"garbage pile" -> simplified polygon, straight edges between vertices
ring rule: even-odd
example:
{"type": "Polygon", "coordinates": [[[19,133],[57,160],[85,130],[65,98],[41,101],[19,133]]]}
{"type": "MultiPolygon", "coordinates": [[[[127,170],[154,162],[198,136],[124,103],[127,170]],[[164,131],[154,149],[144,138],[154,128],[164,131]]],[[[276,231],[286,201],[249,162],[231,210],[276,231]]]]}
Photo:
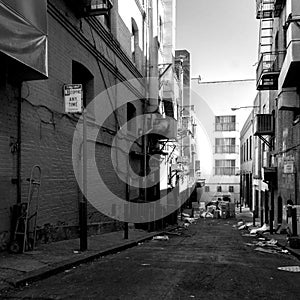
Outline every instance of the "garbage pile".
{"type": "Polygon", "coordinates": [[[246,246],[253,247],[254,251],[255,251],[272,254],[289,254],[289,250],[283,249],[278,245],[278,241],[273,238],[271,239],[264,235],[269,232],[270,232],[270,226],[267,224],[263,224],[262,226],[258,227],[252,226],[254,225],[250,222],[246,223],[240,220],[236,225],[233,225],[233,228],[236,228],[244,233],[241,235],[244,237],[252,237],[257,239],[255,240],[254,240],[249,243],[245,243],[246,246]]]}
{"type": "Polygon", "coordinates": [[[212,201],[204,205],[203,204],[200,208],[200,217],[205,218],[220,218],[224,219],[228,218],[235,217],[235,205],[236,204],[225,201],[212,201]]]}
{"type": "Polygon", "coordinates": [[[198,218],[199,220],[199,214],[195,213],[194,214],[193,218],[190,214],[182,212],[182,213],[178,215],[178,225],[181,227],[188,228],[186,227],[190,226],[190,225],[195,223],[198,218]]]}

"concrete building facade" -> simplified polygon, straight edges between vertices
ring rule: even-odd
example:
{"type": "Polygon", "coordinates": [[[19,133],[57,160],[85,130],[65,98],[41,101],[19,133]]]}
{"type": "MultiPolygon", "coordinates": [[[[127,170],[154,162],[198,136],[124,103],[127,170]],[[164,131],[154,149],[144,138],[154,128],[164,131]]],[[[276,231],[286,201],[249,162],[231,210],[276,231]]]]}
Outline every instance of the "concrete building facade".
{"type": "Polygon", "coordinates": [[[210,133],[212,138],[213,160],[213,167],[210,174],[206,179],[202,201],[208,202],[214,200],[222,199],[225,197],[229,197],[233,203],[238,203],[240,194],[239,175],[240,159],[239,152],[239,131],[237,127],[237,122],[236,115],[227,115],[218,115],[214,117],[214,131],[210,133]]]}

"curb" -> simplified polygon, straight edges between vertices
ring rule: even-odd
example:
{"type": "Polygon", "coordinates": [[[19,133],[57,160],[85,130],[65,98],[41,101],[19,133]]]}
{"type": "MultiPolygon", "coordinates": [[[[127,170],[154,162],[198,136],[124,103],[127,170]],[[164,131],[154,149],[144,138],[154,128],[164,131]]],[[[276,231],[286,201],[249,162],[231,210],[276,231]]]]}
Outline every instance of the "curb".
{"type": "MultiPolygon", "coordinates": [[[[125,242],[117,246],[111,247],[96,253],[87,254],[85,253],[80,254],[77,257],[53,264],[52,265],[28,272],[25,274],[20,276],[8,278],[5,283],[10,285],[10,287],[20,287],[32,282],[47,278],[53,275],[63,272],[68,269],[78,265],[93,261],[101,257],[116,253],[136,246],[140,243],[151,239],[155,236],[166,233],[167,231],[171,231],[177,228],[175,225],[174,227],[166,229],[163,231],[148,234],[141,238],[136,239],[129,242],[125,242]]],[[[2,288],[0,286],[0,292],[9,290],[6,286],[2,288]]]]}

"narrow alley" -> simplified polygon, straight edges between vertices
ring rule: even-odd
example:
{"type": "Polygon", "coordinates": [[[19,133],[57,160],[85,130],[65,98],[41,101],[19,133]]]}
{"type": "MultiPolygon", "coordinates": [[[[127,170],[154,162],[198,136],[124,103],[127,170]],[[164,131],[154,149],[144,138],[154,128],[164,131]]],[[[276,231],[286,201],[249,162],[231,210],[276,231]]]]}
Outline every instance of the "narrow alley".
{"type": "Polygon", "coordinates": [[[257,242],[258,238],[250,237],[244,237],[242,232],[237,229],[237,219],[204,219],[200,218],[197,222],[186,229],[175,231],[168,235],[169,240],[152,240],[113,255],[107,256],[88,264],[84,264],[42,281],[2,295],[2,299],[147,299],[299,299],[300,287],[300,274],[278,270],[277,267],[299,265],[299,260],[289,254],[279,253],[262,253],[258,251],[254,251],[254,247],[249,247],[249,243],[257,242]]]}

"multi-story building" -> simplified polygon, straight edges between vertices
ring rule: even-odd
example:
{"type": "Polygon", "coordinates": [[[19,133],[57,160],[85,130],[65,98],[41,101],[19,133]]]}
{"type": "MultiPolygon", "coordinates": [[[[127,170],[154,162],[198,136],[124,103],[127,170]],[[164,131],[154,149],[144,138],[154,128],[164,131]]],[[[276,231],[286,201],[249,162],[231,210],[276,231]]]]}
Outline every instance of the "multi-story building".
{"type": "Polygon", "coordinates": [[[285,221],[286,211],[284,207],[289,199],[295,204],[299,204],[299,180],[300,148],[299,144],[300,128],[299,116],[300,110],[299,85],[297,78],[299,72],[300,52],[299,42],[300,30],[298,25],[300,10],[300,3],[296,0],[257,0],[257,12],[256,16],[260,23],[259,46],[259,58],[257,70],[257,86],[258,94],[254,105],[259,107],[254,114],[254,135],[260,138],[253,144],[257,149],[254,153],[258,172],[255,180],[259,180],[267,185],[267,188],[260,189],[260,185],[257,181],[257,193],[260,215],[262,222],[269,222],[273,227],[285,221]],[[264,199],[259,195],[264,191],[264,199]]]}
{"type": "MultiPolygon", "coordinates": [[[[244,125],[240,133],[240,199],[241,204],[244,204],[252,209],[253,207],[252,199],[253,191],[252,192],[253,186],[252,182],[253,178],[253,138],[254,140],[253,133],[253,112],[252,110],[244,125]]],[[[254,206],[258,207],[258,203],[254,206]]]]}
{"type": "Polygon", "coordinates": [[[196,117],[194,105],[191,105],[191,78],[190,73],[191,61],[190,53],[186,50],[176,50],[176,61],[180,63],[182,68],[182,84],[183,88],[182,93],[182,101],[179,107],[180,115],[180,119],[178,123],[178,139],[181,150],[180,153],[180,157],[177,161],[183,170],[183,173],[181,177],[181,184],[180,186],[182,202],[184,202],[183,199],[189,200],[186,204],[189,208],[192,204],[191,203],[197,201],[196,188],[196,169],[199,173],[200,167],[196,167],[197,154],[196,131],[196,117]]]}
{"type": "Polygon", "coordinates": [[[207,175],[204,191],[202,198],[205,201],[217,200],[219,198],[223,199],[223,197],[230,197],[231,201],[235,203],[238,201],[240,189],[238,173],[239,171],[239,132],[237,127],[236,116],[234,115],[219,115],[215,116],[214,131],[212,134],[213,148],[213,168],[211,174],[207,175]]]}
{"type": "Polygon", "coordinates": [[[169,100],[165,107],[173,109],[174,128],[176,128],[177,100],[174,94],[174,81],[168,86],[161,86],[163,77],[174,67],[174,29],[175,1],[166,0],[154,1],[127,0],[72,1],[66,0],[30,1],[31,8],[24,10],[23,1],[0,0],[0,15],[7,16],[0,19],[1,28],[0,55],[1,66],[0,75],[0,96],[2,125],[0,131],[1,158],[0,163],[0,247],[5,249],[10,238],[11,206],[26,201],[28,188],[27,180],[34,165],[38,165],[42,172],[37,223],[41,238],[45,238],[42,234],[49,234],[50,239],[69,238],[78,231],[79,220],[86,222],[101,231],[119,227],[123,224],[115,220],[116,211],[113,207],[107,215],[94,208],[106,199],[104,185],[117,197],[131,201],[147,201],[157,198],[164,187],[158,184],[148,189],[129,185],[122,177],[127,176],[129,167],[137,174],[145,176],[149,168],[149,153],[160,143],[161,139],[134,138],[143,132],[144,123],[135,117],[143,114],[157,113],[159,118],[163,118],[160,100],[169,100]],[[94,147],[88,138],[86,148],[80,146],[75,160],[76,168],[72,159],[73,136],[76,124],[80,123],[80,113],[69,113],[65,109],[63,89],[70,84],[78,84],[80,91],[79,101],[85,109],[88,131],[99,130],[94,147]],[[97,168],[104,181],[103,192],[97,194],[97,203],[86,203],[78,184],[85,176],[79,166],[90,163],[88,156],[91,149],[95,152],[97,168]],[[114,146],[127,145],[133,142],[128,165],[124,163],[124,153],[114,150],[114,146]],[[126,141],[116,139],[117,133],[128,122],[126,141]],[[103,124],[97,123],[99,111],[110,112],[103,124]],[[93,101],[100,94],[100,102],[93,101]],[[115,166],[111,160],[115,154],[115,166]]]}

